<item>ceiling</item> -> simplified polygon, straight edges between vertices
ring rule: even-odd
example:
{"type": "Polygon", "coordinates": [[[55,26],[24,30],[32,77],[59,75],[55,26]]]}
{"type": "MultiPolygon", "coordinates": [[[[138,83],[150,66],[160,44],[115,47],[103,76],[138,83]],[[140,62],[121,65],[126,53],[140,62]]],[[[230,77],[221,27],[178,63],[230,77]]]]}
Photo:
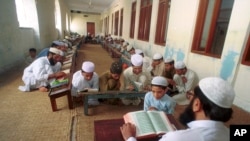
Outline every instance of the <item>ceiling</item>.
{"type": "Polygon", "coordinates": [[[68,6],[71,11],[71,12],[82,13],[101,14],[99,13],[101,13],[111,5],[111,3],[115,0],[64,0],[68,6]]]}

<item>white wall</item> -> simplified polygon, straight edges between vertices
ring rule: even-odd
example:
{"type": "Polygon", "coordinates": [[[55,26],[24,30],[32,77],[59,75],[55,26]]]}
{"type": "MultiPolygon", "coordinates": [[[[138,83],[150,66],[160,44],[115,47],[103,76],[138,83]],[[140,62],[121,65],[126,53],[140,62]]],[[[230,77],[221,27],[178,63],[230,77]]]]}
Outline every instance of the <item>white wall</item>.
{"type": "Polygon", "coordinates": [[[22,64],[24,57],[25,53],[30,47],[34,47],[34,32],[32,29],[26,28],[19,28],[17,18],[15,5],[15,1],[13,0],[3,0],[5,1],[1,1],[0,8],[0,60],[0,73],[2,73],[14,67],[21,66],[18,64],[22,64]]]}
{"type": "Polygon", "coordinates": [[[165,58],[168,57],[175,59],[177,61],[183,60],[189,68],[196,71],[200,79],[209,76],[219,76],[231,83],[236,91],[236,97],[234,103],[245,110],[250,111],[250,97],[249,93],[250,89],[247,80],[250,80],[250,67],[240,64],[247,38],[249,34],[250,28],[249,22],[250,22],[250,0],[235,0],[229,25],[222,53],[221,58],[216,58],[193,53],[191,53],[191,49],[199,2],[199,0],[190,0],[186,1],[180,0],[172,0],[171,4],[166,46],[154,45],[158,7],[158,0],[153,0],[150,34],[149,42],[142,41],[137,39],[139,20],[140,0],[137,0],[137,4],[135,26],[135,32],[134,39],[130,39],[129,37],[131,14],[131,8],[133,0],[116,0],[102,15],[102,19],[109,14],[111,22],[111,14],[122,7],[124,8],[124,19],[123,35],[122,37],[136,48],[140,48],[150,57],[157,52],[162,53],[165,58]],[[112,8],[113,5],[119,5],[115,8],[112,8]]]}
{"type": "Polygon", "coordinates": [[[88,14],[80,13],[71,13],[72,20],[71,21],[71,31],[73,32],[77,32],[79,34],[83,35],[87,35],[87,22],[94,22],[95,24],[95,35],[99,34],[100,32],[101,34],[101,15],[88,14]],[[84,15],[88,15],[88,17],[84,17],[84,15]]]}
{"type": "MultiPolygon", "coordinates": [[[[54,7],[54,0],[36,0],[36,6],[37,10],[38,22],[37,26],[33,28],[20,28],[18,22],[17,18],[15,0],[2,0],[0,6],[0,65],[0,73],[4,72],[24,64],[25,55],[28,54],[28,49],[32,47],[36,48],[39,52],[42,48],[49,47],[53,40],[59,39],[60,35],[56,32],[55,26],[54,7]]],[[[59,0],[61,6],[62,18],[62,30],[66,30],[65,20],[66,12],[70,13],[63,0],[59,0]]]]}

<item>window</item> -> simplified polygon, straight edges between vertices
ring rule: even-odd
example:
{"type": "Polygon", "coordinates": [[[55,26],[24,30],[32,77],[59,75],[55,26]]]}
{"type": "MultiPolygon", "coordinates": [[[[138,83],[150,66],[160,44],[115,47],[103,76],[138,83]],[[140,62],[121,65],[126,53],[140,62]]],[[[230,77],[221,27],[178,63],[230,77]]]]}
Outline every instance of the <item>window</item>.
{"type": "Polygon", "coordinates": [[[160,0],[159,3],[157,24],[156,28],[155,43],[161,45],[165,46],[166,42],[167,29],[167,25],[169,14],[170,4],[170,0],[160,0]]]}
{"type": "Polygon", "coordinates": [[[115,33],[113,31],[114,26],[113,28],[114,15],[113,13],[112,15],[111,28],[111,34],[115,33]]]}
{"type": "Polygon", "coordinates": [[[250,66],[250,35],[249,33],[247,42],[244,53],[243,55],[242,64],[250,66]]]}
{"type": "Polygon", "coordinates": [[[19,27],[25,27],[34,28],[32,27],[37,26],[38,22],[36,7],[35,2],[34,0],[15,0],[17,16],[19,24],[19,27]]]}
{"type": "Polygon", "coordinates": [[[123,22],[123,9],[121,9],[120,15],[121,13],[120,18],[120,26],[119,35],[122,36],[123,22]]]}
{"type": "Polygon", "coordinates": [[[138,39],[142,40],[147,41],[149,40],[150,26],[151,19],[152,5],[152,0],[141,0],[140,14],[139,23],[138,39]]]}
{"type": "Polygon", "coordinates": [[[109,16],[107,16],[104,20],[105,34],[106,35],[110,34],[109,33],[109,16]]]}
{"type": "Polygon", "coordinates": [[[55,12],[54,10],[55,15],[55,19],[56,29],[58,29],[61,33],[61,14],[59,2],[58,0],[55,0],[55,12]]]}
{"type": "Polygon", "coordinates": [[[195,30],[192,46],[192,52],[202,54],[209,56],[220,58],[223,48],[229,22],[233,5],[234,1],[235,0],[200,0],[195,30]]]}
{"type": "Polygon", "coordinates": [[[130,30],[130,38],[134,38],[134,34],[135,24],[136,8],[136,1],[132,3],[132,7],[131,18],[131,22],[130,27],[131,25],[130,30]]]}
{"type": "Polygon", "coordinates": [[[116,11],[115,14],[115,24],[114,35],[118,35],[118,29],[119,15],[119,11],[116,11]]]}

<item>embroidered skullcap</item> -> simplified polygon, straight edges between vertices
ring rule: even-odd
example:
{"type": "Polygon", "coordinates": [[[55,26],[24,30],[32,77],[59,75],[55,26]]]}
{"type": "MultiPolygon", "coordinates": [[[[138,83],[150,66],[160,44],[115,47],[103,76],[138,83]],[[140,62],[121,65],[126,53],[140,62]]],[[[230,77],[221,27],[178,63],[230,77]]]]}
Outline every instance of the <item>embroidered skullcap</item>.
{"type": "Polygon", "coordinates": [[[198,84],[201,90],[205,96],[215,104],[221,107],[226,108],[231,108],[235,95],[235,93],[232,87],[229,83],[222,79],[217,77],[207,77],[209,78],[205,78],[201,80],[200,80],[199,84],[198,84]]]}
{"type": "Polygon", "coordinates": [[[135,53],[138,54],[142,54],[144,52],[140,49],[135,49],[135,53]]]}
{"type": "Polygon", "coordinates": [[[121,74],[123,69],[122,68],[122,64],[118,62],[114,62],[111,64],[110,71],[111,73],[116,74],[121,74]]]}
{"type": "Polygon", "coordinates": [[[60,55],[60,50],[56,48],[52,47],[50,47],[49,52],[51,52],[55,54],[60,55]]]}
{"type": "Polygon", "coordinates": [[[133,47],[130,45],[127,46],[127,51],[129,52],[133,47]]]}
{"type": "Polygon", "coordinates": [[[166,78],[165,78],[161,76],[156,76],[152,79],[151,84],[156,85],[164,86],[168,86],[168,82],[167,82],[166,78]]]}
{"type": "Polygon", "coordinates": [[[180,61],[176,62],[174,66],[176,70],[177,69],[184,69],[186,66],[183,61],[180,61]]]}
{"type": "Polygon", "coordinates": [[[166,58],[164,61],[164,63],[170,63],[174,61],[174,60],[170,58],[166,58]]]}
{"type": "Polygon", "coordinates": [[[89,61],[84,61],[86,62],[83,62],[82,66],[82,70],[85,72],[89,73],[94,72],[95,67],[94,63],[93,63],[89,61]]]}
{"type": "Polygon", "coordinates": [[[155,53],[153,57],[153,60],[158,60],[163,58],[163,56],[159,53],[155,53]]]}
{"type": "Polygon", "coordinates": [[[131,56],[131,62],[133,65],[134,66],[142,66],[143,62],[143,60],[142,56],[138,54],[135,54],[131,56]]]}

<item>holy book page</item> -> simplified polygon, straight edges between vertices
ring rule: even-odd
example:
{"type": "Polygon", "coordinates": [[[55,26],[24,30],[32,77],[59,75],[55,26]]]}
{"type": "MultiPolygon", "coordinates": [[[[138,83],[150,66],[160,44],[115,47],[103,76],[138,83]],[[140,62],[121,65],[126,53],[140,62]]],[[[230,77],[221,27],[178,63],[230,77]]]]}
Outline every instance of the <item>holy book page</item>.
{"type": "Polygon", "coordinates": [[[163,134],[174,130],[172,126],[164,112],[160,111],[138,111],[134,112],[130,112],[124,115],[125,124],[129,122],[135,125],[136,127],[136,138],[143,138],[155,136],[163,134]]]}

